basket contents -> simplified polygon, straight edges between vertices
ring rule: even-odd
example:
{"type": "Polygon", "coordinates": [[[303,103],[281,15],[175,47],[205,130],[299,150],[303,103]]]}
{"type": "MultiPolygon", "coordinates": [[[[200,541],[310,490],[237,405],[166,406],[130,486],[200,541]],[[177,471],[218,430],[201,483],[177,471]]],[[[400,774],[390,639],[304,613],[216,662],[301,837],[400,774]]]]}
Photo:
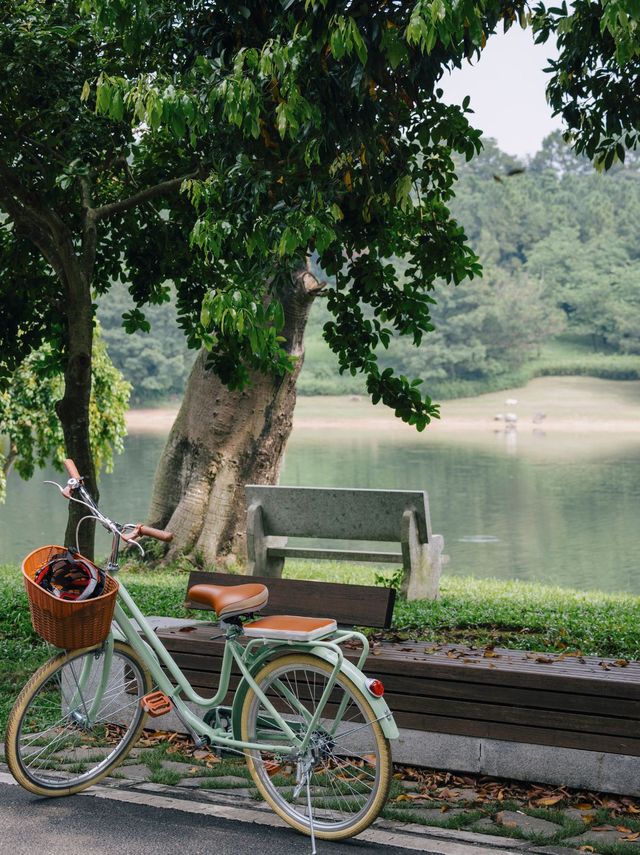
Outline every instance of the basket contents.
{"type": "Polygon", "coordinates": [[[34,630],[46,641],[60,648],[69,650],[87,647],[101,643],[107,636],[112,622],[118,588],[118,583],[98,567],[75,551],[60,546],[50,545],[34,550],[23,560],[22,569],[34,630]]]}

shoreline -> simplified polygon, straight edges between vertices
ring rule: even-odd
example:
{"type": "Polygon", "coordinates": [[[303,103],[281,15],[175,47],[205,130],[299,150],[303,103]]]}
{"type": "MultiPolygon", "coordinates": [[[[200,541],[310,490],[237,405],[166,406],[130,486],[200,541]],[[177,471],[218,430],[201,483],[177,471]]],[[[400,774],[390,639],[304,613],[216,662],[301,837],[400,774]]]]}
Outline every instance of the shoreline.
{"type": "MultiPolygon", "coordinates": [[[[372,405],[365,396],[299,396],[293,420],[293,433],[320,431],[345,431],[382,432],[388,435],[410,431],[416,436],[474,435],[478,437],[504,433],[521,436],[541,434],[569,435],[574,434],[640,436],[640,381],[611,381],[580,377],[546,377],[535,379],[522,388],[441,402],[441,419],[434,419],[423,433],[417,434],[414,428],[400,421],[390,409],[372,405]],[[510,411],[517,415],[517,430],[505,431],[504,415],[510,411]]],[[[177,405],[163,408],[143,408],[130,410],[126,417],[128,432],[135,434],[168,434],[179,410],[177,405]]]]}

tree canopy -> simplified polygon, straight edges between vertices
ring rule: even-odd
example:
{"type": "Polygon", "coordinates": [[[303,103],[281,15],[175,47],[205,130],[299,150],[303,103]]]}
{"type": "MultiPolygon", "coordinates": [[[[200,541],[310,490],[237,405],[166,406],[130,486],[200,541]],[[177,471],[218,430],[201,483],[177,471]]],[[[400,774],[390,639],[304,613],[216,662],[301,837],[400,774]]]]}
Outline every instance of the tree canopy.
{"type": "MultiPolygon", "coordinates": [[[[251,369],[283,371],[289,366],[278,341],[277,287],[313,252],[334,285],[325,292],[329,317],[322,332],[342,372],[363,373],[371,397],[392,406],[400,417],[422,429],[438,410],[413,381],[381,365],[379,356],[394,335],[407,336],[417,346],[432,329],[432,290],[437,280],[457,283],[480,273],[478,261],[449,209],[456,174],[452,153],[471,159],[480,149],[480,135],[468,122],[469,103],[446,107],[437,84],[445,71],[481,53],[488,38],[517,21],[524,27],[532,20],[526,3],[424,1],[403,3],[303,2],[249,2],[231,7],[217,2],[140,4],[134,20],[124,16],[120,2],[96,0],[100,23],[110,34],[120,33],[131,55],[149,58],[169,45],[175,59],[171,69],[137,77],[101,75],[97,87],[99,110],[121,116],[122,103],[135,121],[193,144],[203,128],[215,123],[218,132],[211,173],[188,183],[188,194],[198,212],[191,242],[205,254],[211,277],[196,335],[212,348],[210,363],[232,387],[244,384],[251,369]],[[390,258],[403,258],[402,279],[390,258]],[[162,40],[148,39],[151,31],[162,34],[162,40]]],[[[562,58],[552,66],[551,101],[576,137],[576,147],[610,167],[624,146],[634,145],[634,112],[619,105],[613,121],[607,91],[589,81],[592,100],[585,101],[579,84],[572,85],[575,64],[624,88],[627,103],[632,97],[631,68],[637,58],[632,7],[613,0],[603,6],[578,2],[572,9],[536,7],[532,18],[539,41],[558,33],[562,58]],[[588,26],[598,28],[599,42],[592,48],[582,36],[588,26]],[[584,125],[585,109],[591,118],[589,128],[584,125]]]]}
{"type": "MultiPolygon", "coordinates": [[[[127,120],[99,117],[86,101],[91,98],[87,81],[104,72],[137,75],[141,70],[116,41],[99,40],[91,18],[81,14],[78,2],[21,0],[0,6],[0,62],[3,72],[0,102],[0,303],[0,383],[6,388],[23,359],[43,345],[49,345],[49,359],[64,375],[63,395],[54,405],[63,428],[66,452],[75,459],[91,490],[97,495],[94,461],[91,451],[91,362],[96,293],[105,293],[114,280],[126,277],[134,303],[159,303],[168,298],[167,278],[192,283],[200,260],[189,250],[188,236],[196,220],[190,203],[177,193],[184,179],[198,174],[199,162],[195,153],[172,141],[138,134],[127,120]],[[173,199],[175,215],[169,218],[163,212],[173,199]]],[[[124,319],[130,329],[145,323],[135,304],[124,319]]],[[[75,525],[71,519],[67,537],[71,539],[75,525]]],[[[91,553],[90,532],[84,549],[91,553]]]]}
{"type": "Polygon", "coordinates": [[[448,208],[456,176],[452,151],[470,159],[480,149],[480,134],[468,122],[469,104],[449,106],[442,102],[438,82],[446,69],[477,53],[499,23],[510,27],[525,4],[461,2],[359,4],[326,2],[312,3],[158,3],[128,21],[118,3],[96,1],[102,26],[122,32],[132,54],[162,71],[134,79],[104,73],[97,82],[98,108],[108,115],[121,115],[123,103],[135,123],[144,123],[155,133],[173,134],[190,147],[206,126],[218,128],[208,176],[188,181],[187,192],[198,213],[191,242],[206,255],[210,279],[197,334],[211,347],[211,365],[232,386],[243,384],[252,368],[280,371],[288,367],[278,340],[277,290],[315,252],[321,268],[336,281],[325,297],[331,317],[323,333],[342,371],[364,374],[373,400],[392,406],[400,417],[422,429],[437,410],[428,396],[420,395],[416,382],[379,368],[378,355],[394,333],[409,336],[417,345],[432,328],[430,292],[436,280],[459,282],[480,272],[478,262],[448,208]],[[394,255],[407,260],[403,284],[389,259],[394,255]],[[169,51],[175,57],[172,70],[164,60],[169,51]],[[150,28],[162,37],[149,39],[150,28]]]}
{"type": "Polygon", "coordinates": [[[284,373],[292,367],[281,337],[283,317],[278,296],[313,255],[333,284],[325,290],[329,317],[322,332],[342,371],[364,376],[371,397],[392,407],[400,417],[422,429],[438,410],[416,381],[383,366],[379,357],[394,336],[405,336],[417,346],[432,329],[433,288],[438,281],[457,283],[480,274],[478,259],[451,210],[458,158],[470,159],[480,150],[480,132],[470,125],[468,98],[460,105],[444,105],[438,83],[447,70],[481,54],[488,39],[516,23],[533,26],[539,41],[557,33],[561,51],[549,89],[552,106],[562,113],[576,148],[609,168],[638,137],[636,0],[573,3],[572,9],[536,7],[532,19],[525,0],[423,0],[372,4],[331,0],[248,0],[244,3],[98,0],[77,2],[22,0],[0,7],[0,59],[5,72],[0,111],[0,287],[3,299],[0,378],[6,380],[24,357],[47,340],[65,375],[64,395],[57,405],[68,453],[81,455],[80,465],[92,474],[89,423],[94,293],[106,293],[113,281],[126,279],[134,305],[123,314],[127,331],[145,328],[144,305],[169,299],[167,280],[174,281],[180,322],[191,344],[210,347],[209,365],[231,388],[245,384],[252,370],[284,373]]]}
{"type": "Polygon", "coordinates": [[[640,141],[640,101],[638,94],[640,83],[640,3],[636,0],[574,0],[570,5],[564,0],[560,5],[549,8],[542,2],[534,10],[533,24],[537,42],[544,43],[552,36],[557,40],[558,58],[549,62],[550,81],[547,88],[548,100],[555,113],[562,116],[566,139],[573,143],[577,152],[583,152],[599,166],[609,169],[616,160],[624,162],[626,150],[635,149],[640,141]]]}

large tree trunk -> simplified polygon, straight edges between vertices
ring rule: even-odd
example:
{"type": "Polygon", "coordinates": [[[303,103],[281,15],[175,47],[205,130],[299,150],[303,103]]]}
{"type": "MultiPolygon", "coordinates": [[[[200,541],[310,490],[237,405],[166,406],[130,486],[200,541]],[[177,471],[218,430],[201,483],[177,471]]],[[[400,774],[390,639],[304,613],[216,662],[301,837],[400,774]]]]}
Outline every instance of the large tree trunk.
{"type": "Polygon", "coordinates": [[[289,293],[281,297],[285,315],[284,335],[288,352],[299,358],[295,370],[282,378],[254,373],[251,386],[243,391],[229,391],[213,373],[205,369],[206,352],[200,352],[188,381],[186,393],[157,470],[149,514],[150,524],[168,529],[174,533],[174,540],[166,557],[170,559],[183,552],[200,555],[209,564],[234,556],[242,560],[245,556],[245,515],[244,488],[245,483],[272,484],[278,480],[285,447],[291,431],[297,379],[303,360],[303,336],[313,298],[321,287],[311,274],[302,271],[294,280],[289,293]]]}

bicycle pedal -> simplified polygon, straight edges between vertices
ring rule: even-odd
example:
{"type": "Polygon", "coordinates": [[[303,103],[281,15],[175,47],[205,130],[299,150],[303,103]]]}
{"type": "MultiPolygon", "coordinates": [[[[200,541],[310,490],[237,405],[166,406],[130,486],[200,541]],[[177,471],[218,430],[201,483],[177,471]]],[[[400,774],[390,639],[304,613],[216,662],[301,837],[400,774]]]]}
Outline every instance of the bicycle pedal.
{"type": "Polygon", "coordinates": [[[174,708],[170,698],[160,691],[155,691],[143,697],[140,702],[143,709],[150,717],[157,717],[169,713],[174,708]]]}

